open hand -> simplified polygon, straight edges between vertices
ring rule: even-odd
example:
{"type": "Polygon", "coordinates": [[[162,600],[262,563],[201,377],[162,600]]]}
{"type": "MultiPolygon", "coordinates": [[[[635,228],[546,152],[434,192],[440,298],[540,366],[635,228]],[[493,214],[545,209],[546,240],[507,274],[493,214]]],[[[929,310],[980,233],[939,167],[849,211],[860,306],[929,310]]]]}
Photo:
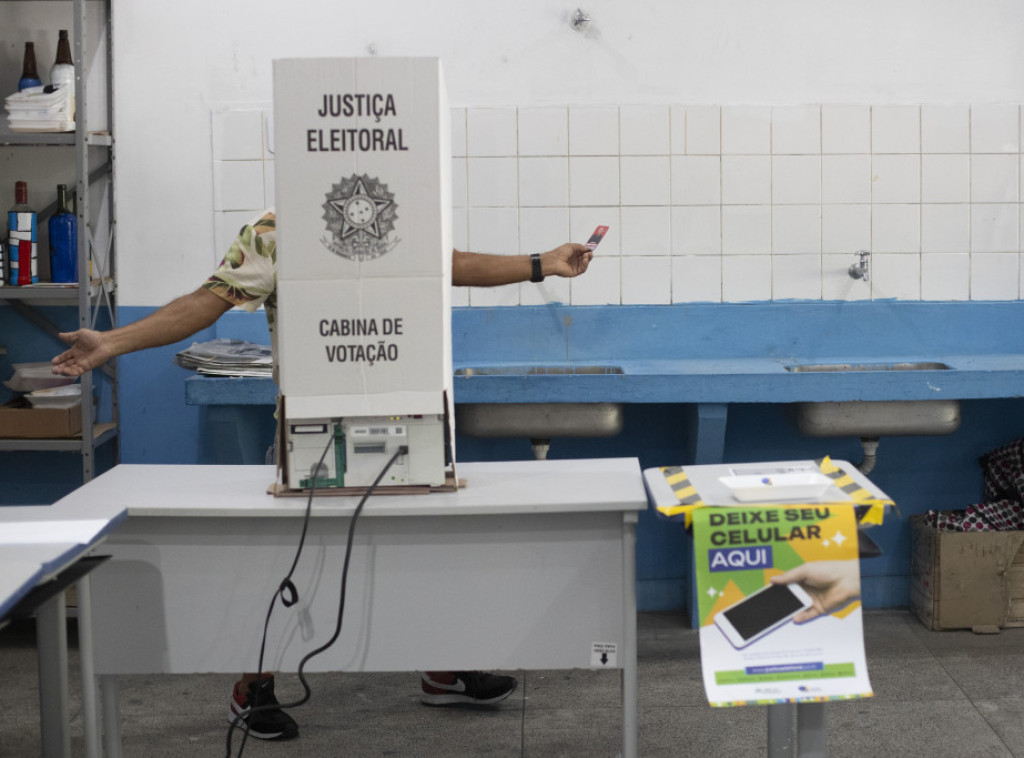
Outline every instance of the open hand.
{"type": "Polygon", "coordinates": [[[53,373],[66,376],[78,376],[104,363],[111,357],[112,353],[107,344],[103,333],[88,329],[80,329],[74,332],[58,334],[59,338],[70,345],[69,349],[52,359],[53,373]]]}

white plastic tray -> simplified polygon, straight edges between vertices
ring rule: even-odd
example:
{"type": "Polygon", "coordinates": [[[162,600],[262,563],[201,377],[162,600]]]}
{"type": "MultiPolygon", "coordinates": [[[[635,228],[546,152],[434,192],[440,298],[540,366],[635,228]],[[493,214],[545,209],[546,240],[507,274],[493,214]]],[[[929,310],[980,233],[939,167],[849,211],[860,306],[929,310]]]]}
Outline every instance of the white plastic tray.
{"type": "Polygon", "coordinates": [[[815,472],[798,472],[767,475],[748,475],[719,477],[719,481],[727,488],[732,496],[739,502],[780,502],[784,501],[794,503],[845,500],[850,498],[833,486],[833,480],[823,474],[815,472]]]}
{"type": "Polygon", "coordinates": [[[14,372],[10,380],[3,382],[4,386],[16,392],[28,392],[73,384],[78,378],[54,374],[51,362],[43,362],[13,364],[14,372]]]}
{"type": "Polygon", "coordinates": [[[72,407],[81,401],[81,384],[73,384],[59,387],[37,390],[26,395],[28,402],[34,407],[42,407],[55,408],[72,407]]]}

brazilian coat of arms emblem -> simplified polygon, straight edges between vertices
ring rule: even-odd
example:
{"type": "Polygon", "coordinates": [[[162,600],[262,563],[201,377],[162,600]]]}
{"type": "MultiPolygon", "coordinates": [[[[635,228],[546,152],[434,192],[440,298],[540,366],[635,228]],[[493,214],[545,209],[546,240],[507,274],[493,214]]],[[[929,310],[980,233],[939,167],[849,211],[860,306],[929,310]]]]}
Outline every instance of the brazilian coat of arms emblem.
{"type": "Polygon", "coordinates": [[[333,253],[354,261],[364,261],[381,257],[395,247],[399,239],[392,239],[397,215],[397,205],[394,200],[394,196],[381,181],[366,174],[354,174],[333,185],[322,206],[328,234],[321,241],[333,253]]]}

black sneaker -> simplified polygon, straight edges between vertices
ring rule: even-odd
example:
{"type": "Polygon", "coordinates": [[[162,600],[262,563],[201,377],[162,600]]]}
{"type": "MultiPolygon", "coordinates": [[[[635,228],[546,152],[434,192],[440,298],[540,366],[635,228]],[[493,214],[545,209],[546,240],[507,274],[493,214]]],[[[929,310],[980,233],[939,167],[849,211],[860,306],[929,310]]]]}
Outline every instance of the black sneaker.
{"type": "Polygon", "coordinates": [[[274,677],[270,675],[257,682],[249,682],[244,692],[241,680],[235,684],[230,706],[229,721],[236,724],[254,738],[269,740],[283,740],[298,737],[298,724],[280,708],[273,708],[250,713],[251,708],[271,705],[276,707],[279,703],[274,694],[274,677]]]}
{"type": "Polygon", "coordinates": [[[446,705],[461,704],[490,705],[498,703],[506,699],[516,690],[518,683],[515,677],[496,675],[483,672],[426,672],[421,675],[422,698],[421,703],[428,705],[446,705]]]}

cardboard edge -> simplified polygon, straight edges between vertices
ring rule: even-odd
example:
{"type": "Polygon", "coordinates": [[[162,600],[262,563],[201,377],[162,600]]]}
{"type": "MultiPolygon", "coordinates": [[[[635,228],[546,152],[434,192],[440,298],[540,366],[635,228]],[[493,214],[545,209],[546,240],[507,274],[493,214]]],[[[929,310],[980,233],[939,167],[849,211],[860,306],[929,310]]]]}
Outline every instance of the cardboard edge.
{"type": "Polygon", "coordinates": [[[9,424],[0,428],[0,438],[16,440],[79,440],[83,438],[81,423],[82,406],[80,402],[69,407],[55,408],[40,407],[36,408],[29,406],[22,397],[17,397],[0,406],[0,422],[8,422],[8,415],[12,420],[16,419],[23,428],[27,421],[53,424],[54,420],[67,426],[58,433],[52,433],[48,428],[41,432],[38,427],[17,429],[21,433],[11,434],[9,424]]]}
{"type": "MultiPolygon", "coordinates": [[[[446,472],[446,480],[444,484],[432,486],[420,485],[397,485],[379,486],[372,491],[374,495],[394,495],[427,494],[434,492],[454,492],[465,486],[465,480],[457,478],[453,472],[446,472]]],[[[371,488],[366,486],[359,487],[318,487],[312,490],[314,496],[330,497],[345,496],[356,496],[366,494],[371,488]]],[[[303,489],[292,489],[279,482],[275,481],[268,486],[266,492],[275,497],[309,497],[311,490],[307,488],[303,489]]]]}

